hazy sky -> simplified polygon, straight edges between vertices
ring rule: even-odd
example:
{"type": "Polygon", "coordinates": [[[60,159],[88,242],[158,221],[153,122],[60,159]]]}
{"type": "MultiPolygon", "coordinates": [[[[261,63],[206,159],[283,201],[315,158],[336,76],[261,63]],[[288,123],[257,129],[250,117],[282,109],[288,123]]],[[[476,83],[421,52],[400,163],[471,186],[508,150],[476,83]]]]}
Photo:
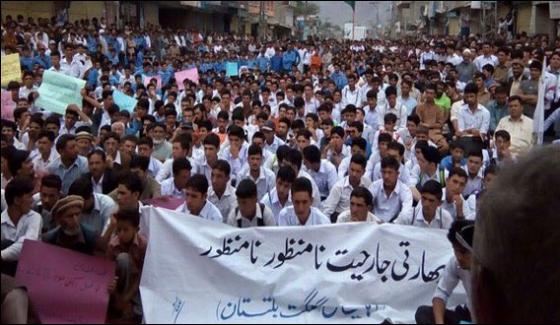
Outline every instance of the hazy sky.
{"type": "MultiPolygon", "coordinates": [[[[380,24],[384,25],[389,19],[390,13],[389,9],[391,2],[387,1],[356,1],[356,24],[368,27],[376,24],[376,5],[371,3],[378,3],[380,24]]],[[[318,4],[321,10],[319,14],[323,21],[329,20],[332,24],[337,24],[342,26],[346,23],[352,21],[352,10],[350,6],[342,1],[309,1],[318,4]]]]}

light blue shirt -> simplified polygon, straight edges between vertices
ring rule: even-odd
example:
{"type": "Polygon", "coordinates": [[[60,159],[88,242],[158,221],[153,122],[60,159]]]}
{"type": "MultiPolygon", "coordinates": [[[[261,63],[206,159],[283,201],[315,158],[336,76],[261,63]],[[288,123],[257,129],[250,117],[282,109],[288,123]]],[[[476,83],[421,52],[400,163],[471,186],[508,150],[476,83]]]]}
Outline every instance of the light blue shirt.
{"type": "Polygon", "coordinates": [[[407,116],[410,116],[412,112],[417,105],[417,101],[412,97],[410,96],[407,98],[399,97],[398,100],[399,101],[407,108],[407,116]]]}
{"type": "Polygon", "coordinates": [[[102,235],[105,226],[113,213],[115,213],[118,209],[117,205],[112,198],[104,194],[94,193],[94,206],[92,210],[88,212],[83,211],[81,217],[81,222],[86,225],[90,227],[97,235],[102,235]]]}
{"type": "Polygon", "coordinates": [[[279,146],[284,145],[285,143],[284,141],[279,138],[278,138],[275,134],[274,139],[272,144],[268,144],[265,140],[265,149],[269,151],[270,153],[275,154],[279,146]]]}
{"type": "Polygon", "coordinates": [[[379,130],[379,125],[380,116],[379,109],[377,106],[373,111],[369,105],[363,108],[365,112],[365,124],[369,125],[375,131],[379,130]]]}
{"type": "Polygon", "coordinates": [[[277,224],[278,224],[278,220],[279,216],[280,213],[283,208],[292,206],[291,195],[289,194],[287,200],[283,206],[281,202],[280,202],[276,188],[275,188],[270,192],[269,192],[264,196],[260,202],[270,208],[273,214],[277,224]]]}
{"type": "Polygon", "coordinates": [[[231,179],[238,179],[241,170],[247,162],[248,145],[244,142],[241,148],[237,158],[233,158],[230,149],[229,145],[222,148],[218,154],[218,158],[225,160],[230,164],[231,170],[231,179]]]}
{"type": "Polygon", "coordinates": [[[458,121],[459,131],[463,131],[469,129],[475,129],[479,130],[481,134],[487,134],[490,126],[490,112],[483,106],[479,104],[474,114],[469,108],[468,104],[464,104],[461,108],[458,117],[458,121]]]}
{"type": "Polygon", "coordinates": [[[60,177],[62,181],[62,188],[61,190],[64,195],[67,195],[69,189],[72,183],[76,180],[89,171],[87,159],[82,156],[78,156],[76,160],[71,164],[69,168],[66,168],[62,162],[60,157],[53,161],[47,168],[50,174],[54,174],[60,177]]]}
{"type": "Polygon", "coordinates": [[[304,169],[314,180],[319,190],[320,194],[322,198],[326,198],[329,194],[330,191],[338,179],[337,171],[335,166],[331,162],[326,159],[322,159],[321,161],[319,170],[317,171],[304,167],[304,169]]]}
{"type": "Polygon", "coordinates": [[[207,200],[204,206],[198,215],[192,214],[188,209],[186,202],[177,208],[176,211],[190,214],[190,215],[217,222],[225,222],[219,209],[213,204],[207,200]]]}
{"type": "Polygon", "coordinates": [[[392,192],[387,196],[383,186],[383,180],[381,179],[374,182],[369,188],[369,189],[373,196],[374,208],[374,214],[385,222],[390,222],[393,218],[410,219],[412,214],[412,195],[411,191],[407,185],[398,180],[396,186],[392,192]]]}
{"type": "Polygon", "coordinates": [[[326,224],[331,224],[330,219],[322,213],[319,209],[312,207],[310,209],[310,214],[304,225],[302,225],[298,217],[296,216],[294,206],[283,208],[280,213],[278,219],[278,226],[306,226],[326,224]]]}
{"type": "Polygon", "coordinates": [[[259,200],[263,198],[265,194],[271,191],[275,187],[276,181],[276,177],[274,173],[270,170],[263,167],[260,167],[259,177],[254,180],[250,173],[250,168],[248,163],[243,168],[239,174],[239,179],[238,177],[239,182],[244,179],[249,179],[253,181],[256,185],[257,189],[257,199],[259,200]]]}
{"type": "Polygon", "coordinates": [[[177,188],[175,185],[173,176],[161,182],[161,196],[171,196],[179,198],[184,198],[184,194],[182,190],[177,188]]]}

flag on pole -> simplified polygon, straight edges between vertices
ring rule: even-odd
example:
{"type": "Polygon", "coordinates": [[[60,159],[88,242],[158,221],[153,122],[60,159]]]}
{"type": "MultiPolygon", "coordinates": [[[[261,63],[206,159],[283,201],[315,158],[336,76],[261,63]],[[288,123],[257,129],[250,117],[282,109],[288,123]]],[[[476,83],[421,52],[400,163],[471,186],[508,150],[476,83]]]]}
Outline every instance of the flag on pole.
{"type": "Polygon", "coordinates": [[[533,131],[533,137],[537,145],[543,145],[544,123],[544,98],[546,90],[545,78],[546,72],[546,55],[543,62],[541,75],[539,80],[538,95],[537,103],[533,121],[534,130],[533,131]]]}
{"type": "Polygon", "coordinates": [[[345,3],[349,5],[352,9],[354,12],[355,8],[355,2],[357,1],[344,1],[345,3]]]}

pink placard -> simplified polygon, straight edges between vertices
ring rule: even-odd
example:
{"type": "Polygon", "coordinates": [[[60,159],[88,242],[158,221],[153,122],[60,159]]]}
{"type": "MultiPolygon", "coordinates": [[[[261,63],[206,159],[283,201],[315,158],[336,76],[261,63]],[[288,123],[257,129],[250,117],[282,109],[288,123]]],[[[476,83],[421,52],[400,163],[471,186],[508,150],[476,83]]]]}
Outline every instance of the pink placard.
{"type": "Polygon", "coordinates": [[[181,204],[185,203],[185,199],[183,198],[179,198],[171,196],[163,196],[161,197],[155,198],[148,200],[145,201],[146,204],[151,205],[155,207],[160,207],[168,209],[173,210],[177,209],[181,204]]]}
{"type": "Polygon", "coordinates": [[[13,112],[16,106],[16,103],[12,100],[11,93],[10,91],[1,90],[1,118],[9,120],[14,121],[14,119],[13,112]]]}
{"type": "Polygon", "coordinates": [[[104,258],[90,256],[48,244],[39,241],[25,240],[19,261],[16,276],[17,283],[26,286],[32,304],[38,316],[41,323],[105,323],[109,297],[107,287],[115,275],[115,264],[104,258]]]}
{"type": "Polygon", "coordinates": [[[179,90],[183,90],[184,86],[183,82],[186,78],[187,79],[192,81],[198,85],[199,81],[199,77],[197,68],[190,68],[192,69],[180,71],[175,73],[175,77],[179,90]]]}
{"type": "Polygon", "coordinates": [[[156,79],[157,81],[157,89],[161,89],[162,87],[162,83],[161,76],[158,75],[154,76],[150,76],[144,75],[143,78],[143,82],[146,88],[148,87],[148,85],[152,79],[156,79]]]}

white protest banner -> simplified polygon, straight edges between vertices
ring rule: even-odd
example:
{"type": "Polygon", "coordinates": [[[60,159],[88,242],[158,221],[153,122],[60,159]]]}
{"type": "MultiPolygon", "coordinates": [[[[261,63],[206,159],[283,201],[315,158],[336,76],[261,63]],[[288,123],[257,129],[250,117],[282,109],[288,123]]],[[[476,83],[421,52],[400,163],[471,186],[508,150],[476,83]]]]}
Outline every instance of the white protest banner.
{"type": "MultiPolygon", "coordinates": [[[[453,253],[445,231],[395,225],[380,225],[360,223],[302,227],[268,227],[240,229],[160,208],[146,207],[141,212],[147,222],[150,239],[140,286],[146,323],[338,323],[343,322],[366,323],[379,323],[388,318],[395,322],[413,323],[417,306],[430,304],[439,278],[453,253]]],[[[465,302],[464,291],[449,302],[465,302]]]]}

